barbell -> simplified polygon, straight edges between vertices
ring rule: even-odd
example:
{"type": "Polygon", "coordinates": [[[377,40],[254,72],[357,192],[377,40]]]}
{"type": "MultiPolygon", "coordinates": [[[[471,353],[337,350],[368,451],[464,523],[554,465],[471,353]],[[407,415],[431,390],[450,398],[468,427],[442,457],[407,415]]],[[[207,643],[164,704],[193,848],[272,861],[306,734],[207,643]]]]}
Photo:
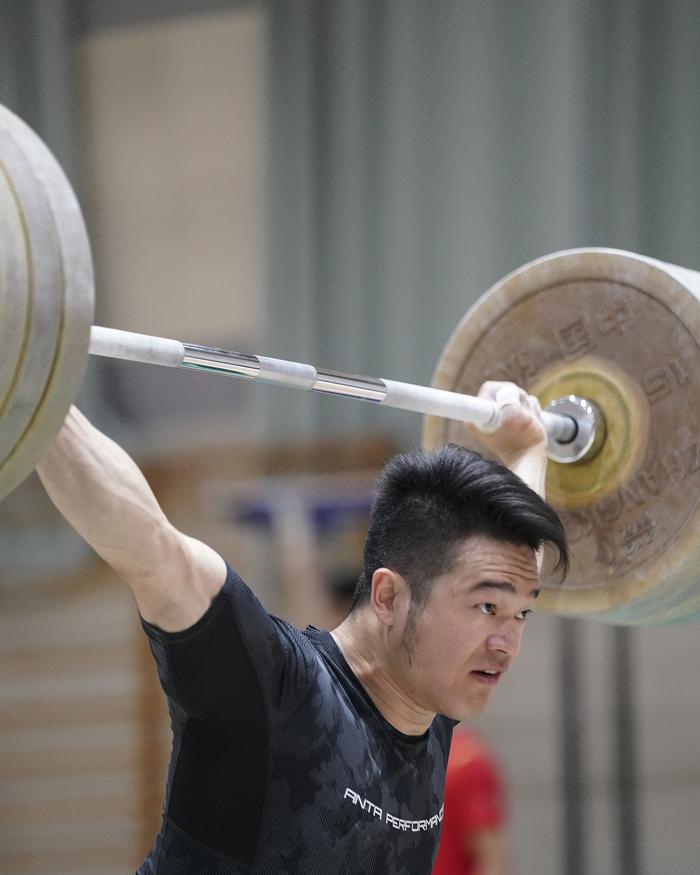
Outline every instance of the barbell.
{"type": "Polygon", "coordinates": [[[467,313],[445,345],[430,387],[318,369],[312,365],[241,353],[93,326],[93,275],[89,241],[77,199],[56,160],[37,135],[9,110],[0,106],[0,500],[28,475],[55,437],[78,390],[89,354],[220,373],[425,413],[424,442],[428,448],[452,441],[480,448],[467,422],[486,430],[496,427],[502,407],[474,395],[482,381],[499,378],[515,382],[540,399],[549,440],[548,498],[562,516],[572,550],[572,568],[565,584],[545,580],[540,600],[543,610],[563,615],[585,616],[621,624],[641,625],[700,619],[700,581],[697,571],[700,548],[700,386],[700,274],[631,253],[601,248],[564,251],[530,262],[495,285],[467,313]]]}

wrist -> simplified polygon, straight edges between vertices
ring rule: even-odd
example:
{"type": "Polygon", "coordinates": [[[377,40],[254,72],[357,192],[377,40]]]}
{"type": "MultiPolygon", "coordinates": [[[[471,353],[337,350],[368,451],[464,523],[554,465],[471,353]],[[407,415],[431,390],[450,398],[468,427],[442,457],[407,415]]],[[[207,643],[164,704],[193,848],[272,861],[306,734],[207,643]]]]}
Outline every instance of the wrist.
{"type": "Polygon", "coordinates": [[[532,447],[511,456],[505,464],[531,488],[544,499],[548,458],[545,447],[532,447]]]}
{"type": "Polygon", "coordinates": [[[505,454],[501,457],[501,462],[512,470],[517,466],[524,464],[531,465],[541,465],[546,468],[548,460],[546,444],[539,444],[530,447],[505,454]]]}

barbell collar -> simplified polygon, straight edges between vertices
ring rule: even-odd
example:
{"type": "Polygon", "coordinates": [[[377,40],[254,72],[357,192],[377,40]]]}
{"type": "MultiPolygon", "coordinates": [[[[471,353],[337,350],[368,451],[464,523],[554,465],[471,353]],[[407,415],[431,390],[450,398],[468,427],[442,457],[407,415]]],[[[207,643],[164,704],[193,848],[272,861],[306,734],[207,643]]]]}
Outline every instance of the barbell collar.
{"type": "MultiPolygon", "coordinates": [[[[164,366],[187,368],[355,399],[414,412],[443,417],[469,423],[485,430],[492,430],[498,426],[503,405],[487,399],[403,382],[318,369],[312,365],[216,348],[184,343],[174,340],[96,326],[92,328],[89,350],[90,354],[164,366]]],[[[551,441],[563,444],[574,439],[579,430],[573,416],[543,412],[540,416],[551,441]]]]}
{"type": "Polygon", "coordinates": [[[550,435],[548,443],[548,453],[550,458],[560,463],[569,464],[594,458],[601,448],[605,437],[605,421],[600,410],[596,404],[589,400],[576,395],[571,394],[552,400],[545,409],[545,414],[555,413],[572,417],[576,422],[577,429],[572,439],[565,441],[560,441],[550,435]]]}

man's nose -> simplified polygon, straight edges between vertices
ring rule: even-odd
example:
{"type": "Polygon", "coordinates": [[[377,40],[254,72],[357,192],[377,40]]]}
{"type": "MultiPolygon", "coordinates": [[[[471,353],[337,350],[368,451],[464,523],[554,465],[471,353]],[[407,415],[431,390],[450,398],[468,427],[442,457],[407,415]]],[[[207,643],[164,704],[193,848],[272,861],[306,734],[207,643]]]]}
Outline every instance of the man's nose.
{"type": "Polygon", "coordinates": [[[487,640],[487,648],[494,652],[502,652],[512,657],[516,655],[519,649],[523,630],[523,623],[515,619],[506,621],[490,634],[487,640]]]}

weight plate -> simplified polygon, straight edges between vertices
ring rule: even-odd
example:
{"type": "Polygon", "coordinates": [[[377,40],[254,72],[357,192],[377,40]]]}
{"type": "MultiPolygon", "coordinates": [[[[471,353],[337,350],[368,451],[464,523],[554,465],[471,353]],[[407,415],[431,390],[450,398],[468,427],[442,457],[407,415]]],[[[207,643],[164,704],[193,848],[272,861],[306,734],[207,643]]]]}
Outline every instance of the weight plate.
{"type": "Polygon", "coordinates": [[[0,459],[5,460],[9,458],[25,432],[43,396],[54,362],[62,315],[62,278],[60,256],[51,212],[42,187],[35,177],[32,165],[14,133],[0,120],[0,170],[8,184],[5,192],[11,201],[3,203],[2,212],[8,217],[15,209],[19,225],[17,247],[23,250],[24,268],[16,278],[19,288],[15,290],[9,282],[5,289],[6,305],[3,317],[18,305],[25,313],[26,318],[22,340],[22,348],[0,418],[0,459]],[[19,293],[25,290],[28,306],[24,306],[24,296],[19,293]]]}
{"type": "MultiPolygon", "coordinates": [[[[434,376],[435,387],[474,394],[485,379],[510,379],[538,396],[543,403],[570,393],[589,398],[602,410],[606,423],[606,438],[596,458],[572,465],[549,462],[546,496],[561,515],[572,550],[572,568],[564,585],[546,579],[540,601],[543,609],[561,614],[592,615],[616,623],[644,624],[683,619],[700,608],[697,571],[700,548],[700,308],[700,274],[629,253],[594,248],[558,253],[524,266],[495,286],[468,312],[446,345],[434,376]]],[[[461,423],[427,417],[424,430],[425,444],[433,447],[450,440],[479,448],[461,423]]]]}
{"type": "Polygon", "coordinates": [[[23,230],[20,215],[14,194],[4,173],[0,169],[0,428],[2,423],[2,413],[8,404],[25,352],[25,338],[29,317],[30,296],[25,234],[23,230]]]}
{"type": "Polygon", "coordinates": [[[18,118],[6,109],[0,106],[0,130],[10,134],[14,143],[19,145],[30,165],[30,174],[45,198],[49,208],[47,226],[43,231],[54,236],[57,256],[56,266],[60,281],[55,289],[43,288],[36,291],[39,296],[58,295],[61,316],[52,365],[42,396],[33,411],[21,438],[0,468],[0,497],[8,493],[33,469],[57,433],[78,390],[87,361],[87,351],[93,312],[93,276],[89,242],[78,203],[70,185],[54,157],[36,134],[18,118]]]}

